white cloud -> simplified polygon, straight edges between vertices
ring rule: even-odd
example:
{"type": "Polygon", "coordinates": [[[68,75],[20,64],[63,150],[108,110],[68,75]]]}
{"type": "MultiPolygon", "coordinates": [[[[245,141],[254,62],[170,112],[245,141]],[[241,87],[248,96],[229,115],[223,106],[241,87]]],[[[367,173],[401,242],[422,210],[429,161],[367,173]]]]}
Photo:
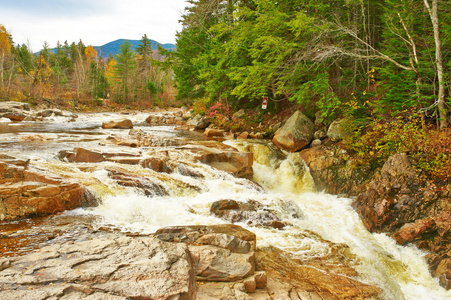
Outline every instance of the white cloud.
{"type": "Polygon", "coordinates": [[[16,44],[30,44],[33,51],[39,51],[46,40],[52,47],[56,46],[57,41],[77,42],[81,39],[86,45],[101,45],[120,38],[129,39],[140,39],[145,33],[150,38],[162,43],[175,43],[175,32],[181,30],[181,26],[178,22],[184,7],[188,5],[184,0],[93,0],[52,0],[48,1],[40,0],[0,0],[0,21],[10,32],[16,44]]]}
{"type": "Polygon", "coordinates": [[[107,11],[111,9],[111,1],[105,0],[28,0],[0,0],[0,5],[3,10],[15,12],[19,12],[24,15],[31,16],[38,15],[42,17],[49,17],[51,18],[55,16],[73,18],[77,17],[79,15],[86,15],[99,13],[103,11],[107,11]]]}

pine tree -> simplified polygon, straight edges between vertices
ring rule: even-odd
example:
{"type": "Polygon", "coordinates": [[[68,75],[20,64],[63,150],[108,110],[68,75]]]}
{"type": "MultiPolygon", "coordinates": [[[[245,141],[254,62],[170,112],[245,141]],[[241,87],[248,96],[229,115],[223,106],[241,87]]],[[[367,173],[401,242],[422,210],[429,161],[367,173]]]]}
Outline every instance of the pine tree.
{"type": "Polygon", "coordinates": [[[152,55],[152,44],[145,33],[140,41],[140,43],[136,49],[138,56],[138,72],[140,75],[139,82],[141,92],[143,98],[147,98],[149,99],[152,94],[146,87],[149,83],[155,85],[153,81],[154,80],[152,72],[153,71],[150,62],[152,55]]]}
{"type": "Polygon", "coordinates": [[[126,40],[120,47],[119,53],[116,56],[117,65],[116,66],[116,73],[118,77],[121,80],[122,100],[123,103],[129,103],[131,82],[130,82],[136,67],[135,60],[135,53],[132,49],[131,44],[126,40]]]}

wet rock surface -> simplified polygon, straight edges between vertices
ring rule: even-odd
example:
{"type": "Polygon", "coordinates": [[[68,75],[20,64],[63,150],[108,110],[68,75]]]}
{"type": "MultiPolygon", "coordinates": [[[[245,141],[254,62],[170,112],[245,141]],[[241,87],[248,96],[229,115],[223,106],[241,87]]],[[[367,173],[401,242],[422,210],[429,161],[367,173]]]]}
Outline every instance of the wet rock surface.
{"type": "Polygon", "coordinates": [[[371,168],[366,166],[356,166],[353,161],[347,160],[347,156],[345,151],[335,146],[319,146],[300,151],[300,155],[309,168],[312,177],[318,190],[323,190],[328,193],[335,194],[343,194],[352,196],[357,195],[364,191],[370,179],[372,172],[371,168]]]}
{"type": "Polygon", "coordinates": [[[230,200],[222,200],[214,202],[211,206],[210,211],[217,216],[231,223],[243,222],[251,226],[262,226],[280,229],[287,225],[283,222],[282,222],[275,212],[256,201],[252,200],[249,200],[245,202],[240,202],[228,199],[230,200]]]}
{"type": "Polygon", "coordinates": [[[89,222],[70,228],[62,218],[60,225],[52,230],[71,231],[64,239],[56,238],[33,252],[14,257],[0,258],[0,299],[223,299],[302,299],[308,297],[323,299],[375,299],[381,290],[352,279],[357,273],[353,268],[342,264],[345,260],[352,261],[353,257],[340,245],[331,246],[333,250],[329,256],[305,261],[298,261],[276,248],[256,250],[256,235],[240,226],[228,224],[166,227],[160,229],[152,236],[130,235],[114,231],[103,232],[90,228],[89,222]]]}
{"type": "Polygon", "coordinates": [[[188,145],[183,148],[179,148],[179,149],[188,151],[194,154],[194,160],[201,162],[219,170],[232,174],[237,177],[251,179],[253,176],[253,171],[252,167],[253,163],[253,154],[249,152],[240,152],[235,148],[218,143],[212,142],[203,142],[193,147],[188,145]]]}
{"type": "Polygon", "coordinates": [[[168,191],[166,190],[164,186],[145,177],[141,176],[131,175],[112,170],[108,172],[108,176],[121,186],[135,187],[143,190],[146,196],[165,196],[169,195],[168,191]]]}
{"type": "Polygon", "coordinates": [[[374,176],[366,191],[358,196],[353,204],[368,230],[378,232],[390,232],[399,244],[405,245],[413,242],[421,249],[429,251],[428,259],[432,273],[438,276],[443,287],[451,288],[447,276],[451,271],[450,266],[446,264],[451,250],[451,198],[449,194],[450,187],[445,187],[440,192],[435,185],[420,178],[421,172],[413,167],[411,160],[406,153],[400,153],[389,158],[382,167],[381,171],[374,176]],[[443,267],[438,268],[439,264],[443,267]]]}
{"type": "Polygon", "coordinates": [[[59,177],[50,175],[39,170],[28,167],[28,161],[17,160],[12,157],[3,156],[0,160],[0,221],[9,221],[29,217],[53,214],[66,210],[84,206],[92,206],[98,204],[93,195],[84,187],[77,183],[68,182],[59,177]]]}
{"type": "Polygon", "coordinates": [[[6,118],[12,121],[21,121],[25,119],[26,117],[31,115],[30,111],[30,107],[28,103],[25,103],[9,101],[10,102],[0,102],[0,118],[6,118]]]}
{"type": "Polygon", "coordinates": [[[372,232],[384,232],[390,234],[400,245],[414,244],[418,247],[429,252],[427,258],[432,274],[439,278],[441,285],[449,290],[451,286],[448,275],[451,271],[449,261],[451,250],[451,185],[445,185],[439,186],[421,177],[421,171],[414,168],[411,158],[405,153],[396,154],[388,159],[379,170],[373,170],[368,166],[355,166],[353,161],[347,160],[346,154],[336,146],[321,146],[300,151],[300,155],[306,162],[317,186],[329,193],[356,196],[353,205],[368,230],[372,232]]]}
{"type": "Polygon", "coordinates": [[[267,280],[267,292],[270,298],[260,298],[263,299],[338,299],[378,299],[381,292],[379,288],[366,284],[351,278],[357,274],[354,269],[348,266],[344,266],[340,261],[348,260],[352,259],[352,256],[346,256],[338,244],[335,249],[328,257],[310,260],[311,261],[300,261],[293,257],[276,248],[267,248],[257,252],[257,270],[261,268],[266,270],[267,280]]]}
{"type": "Polygon", "coordinates": [[[113,120],[105,122],[102,124],[102,128],[107,129],[115,128],[118,129],[131,129],[133,128],[133,124],[131,120],[127,119],[123,119],[121,120],[113,120]]]}
{"type": "MultiPolygon", "coordinates": [[[[189,170],[189,167],[183,165],[182,162],[200,162],[238,177],[251,179],[253,175],[253,155],[249,152],[240,152],[236,149],[216,141],[199,141],[195,143],[190,143],[177,138],[164,141],[167,147],[169,143],[174,148],[166,149],[159,149],[151,150],[146,153],[141,152],[137,152],[130,154],[118,152],[99,151],[98,149],[94,149],[76,148],[72,151],[64,150],[58,154],[59,160],[70,162],[82,162],[93,163],[105,161],[110,161],[127,164],[134,164],[149,168],[157,172],[162,172],[171,173],[176,170],[185,175],[192,176],[200,176],[197,172],[189,170]]],[[[115,136],[111,141],[115,144],[134,148],[151,146],[159,147],[160,138],[154,138],[149,134],[134,130],[126,137],[115,136]]]]}

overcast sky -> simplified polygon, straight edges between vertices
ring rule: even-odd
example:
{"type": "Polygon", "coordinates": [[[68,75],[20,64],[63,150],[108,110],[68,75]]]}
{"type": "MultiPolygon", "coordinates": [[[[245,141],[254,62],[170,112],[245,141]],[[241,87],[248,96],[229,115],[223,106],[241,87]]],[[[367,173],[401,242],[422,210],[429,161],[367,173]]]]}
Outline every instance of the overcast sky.
{"type": "Polygon", "coordinates": [[[150,38],[161,43],[175,43],[175,33],[181,30],[181,26],[178,22],[184,9],[188,4],[183,0],[0,0],[0,24],[4,25],[13,38],[15,44],[28,44],[34,52],[41,50],[45,40],[51,48],[55,47],[59,40],[62,44],[66,39],[69,43],[77,42],[81,39],[85,45],[99,46],[118,39],[140,40],[145,33],[150,38]]]}

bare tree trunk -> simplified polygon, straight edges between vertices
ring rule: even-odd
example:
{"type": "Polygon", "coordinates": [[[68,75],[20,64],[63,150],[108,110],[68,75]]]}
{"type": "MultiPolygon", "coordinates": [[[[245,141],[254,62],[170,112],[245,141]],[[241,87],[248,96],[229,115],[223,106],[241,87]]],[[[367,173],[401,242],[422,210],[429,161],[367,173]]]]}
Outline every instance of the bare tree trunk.
{"type": "Polygon", "coordinates": [[[15,59],[12,60],[12,65],[11,67],[8,81],[7,92],[9,95],[12,79],[12,77],[15,65],[15,59]]]}
{"type": "Polygon", "coordinates": [[[4,84],[4,58],[5,54],[3,52],[2,54],[0,64],[0,79],[1,85],[3,88],[4,84]]]}
{"type": "Polygon", "coordinates": [[[407,42],[408,41],[412,48],[413,56],[413,60],[411,56],[410,60],[410,64],[413,70],[417,76],[416,87],[417,91],[417,95],[420,96],[420,92],[421,78],[419,71],[416,69],[415,65],[418,65],[419,63],[417,52],[417,48],[415,42],[410,34],[408,29],[400,13],[398,12],[397,14],[408,38],[407,42]]]}
{"type": "Polygon", "coordinates": [[[441,43],[439,27],[438,10],[438,0],[432,0],[432,10],[429,4],[428,0],[424,0],[425,5],[429,12],[431,19],[433,27],[435,44],[436,46],[436,60],[437,74],[439,83],[438,102],[437,100],[440,120],[440,129],[445,129],[447,126],[447,112],[445,100],[445,88],[444,75],[443,62],[441,50],[441,43]]]}

